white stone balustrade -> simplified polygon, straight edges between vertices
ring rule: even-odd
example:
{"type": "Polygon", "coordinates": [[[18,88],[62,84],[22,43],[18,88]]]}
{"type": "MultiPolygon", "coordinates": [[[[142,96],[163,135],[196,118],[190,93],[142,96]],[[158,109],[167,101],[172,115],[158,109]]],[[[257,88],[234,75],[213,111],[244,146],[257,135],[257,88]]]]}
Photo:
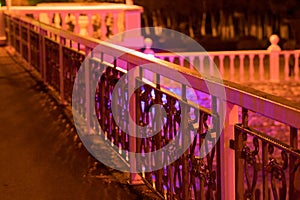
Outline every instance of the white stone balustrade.
{"type": "MultiPolygon", "coordinates": [[[[139,6],[127,4],[99,3],[43,3],[36,6],[11,6],[9,11],[15,13],[15,14],[30,15],[36,19],[48,24],[51,24],[57,27],[61,27],[63,29],[68,30],[68,29],[84,36],[91,36],[103,40],[107,40],[112,36],[128,30],[141,28],[141,13],[143,12],[143,8],[139,6]]],[[[138,48],[142,47],[144,38],[142,36],[139,32],[135,31],[134,35],[128,33],[123,34],[120,41],[117,42],[117,44],[129,47],[138,48]]]]}
{"type": "Polygon", "coordinates": [[[180,56],[177,52],[171,53],[159,53],[155,54],[156,57],[187,67],[192,68],[196,67],[202,73],[214,74],[212,73],[215,65],[224,79],[239,82],[269,81],[276,82],[280,81],[299,80],[300,75],[299,70],[299,62],[298,62],[300,50],[281,50],[277,44],[280,38],[271,37],[271,46],[266,50],[254,50],[232,51],[197,52],[180,52],[180,56]],[[294,75],[289,77],[289,56],[294,55],[295,58],[294,75]],[[188,61],[188,64],[184,64],[184,60],[188,61]]]}

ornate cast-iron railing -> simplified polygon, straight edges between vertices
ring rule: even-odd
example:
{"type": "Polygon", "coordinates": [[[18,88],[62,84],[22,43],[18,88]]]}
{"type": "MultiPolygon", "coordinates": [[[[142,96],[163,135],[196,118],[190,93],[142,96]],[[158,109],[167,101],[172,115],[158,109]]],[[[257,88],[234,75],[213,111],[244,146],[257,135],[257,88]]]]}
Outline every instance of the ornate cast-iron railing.
{"type": "MultiPolygon", "coordinates": [[[[92,69],[92,73],[82,72],[83,78],[75,86],[74,90],[80,90],[89,91],[89,79],[95,79],[98,73],[102,73],[94,94],[84,93],[72,102],[76,110],[86,122],[90,134],[100,134],[109,142],[119,147],[121,156],[124,161],[128,161],[128,152],[134,152],[147,153],[161,148],[173,140],[177,136],[184,133],[195,137],[187,151],[177,160],[171,164],[153,172],[140,170],[140,177],[166,199],[252,199],[272,197],[276,199],[291,198],[298,193],[300,187],[296,180],[299,180],[299,151],[297,147],[300,113],[300,107],[281,99],[228,82],[224,84],[214,79],[205,79],[194,71],[121,47],[90,38],[85,38],[67,31],[61,30],[26,17],[9,14],[5,14],[8,43],[25,62],[32,66],[39,72],[44,83],[55,89],[63,104],[70,104],[74,80],[84,58],[89,60],[85,63],[92,69]],[[117,96],[112,94],[116,84],[125,73],[134,68],[139,69],[139,73],[131,84],[138,85],[144,84],[135,91],[133,106],[136,110],[133,114],[137,124],[148,127],[147,134],[157,130],[161,130],[156,135],[143,139],[134,138],[125,133],[130,128],[124,110],[128,109],[128,99],[129,88],[125,85],[118,88],[117,96]],[[263,115],[268,118],[281,122],[291,127],[290,138],[291,144],[288,145],[276,140],[273,135],[266,134],[253,130],[247,123],[248,118],[247,110],[263,115]],[[187,87],[181,79],[168,73],[173,70],[181,74],[190,82],[194,90],[210,96],[210,107],[188,101],[187,87]],[[171,79],[176,82],[181,92],[179,96],[173,94],[167,88],[163,88],[163,80],[171,79]],[[165,109],[165,115],[162,121],[154,123],[155,114],[150,108],[154,103],[165,109]],[[221,121],[217,111],[222,111],[223,101],[227,109],[223,132],[219,131],[221,121]],[[96,124],[87,117],[94,111],[103,130],[98,130],[96,124]],[[145,70],[151,70],[155,76],[155,81],[147,80],[143,75],[145,70]],[[213,144],[212,150],[203,159],[200,155],[202,146],[205,152],[213,144]],[[233,125],[238,122],[238,108],[242,109],[242,124],[233,125]],[[226,98],[221,98],[217,92],[221,88],[225,88],[226,98]],[[117,106],[118,116],[113,119],[112,112],[112,106],[117,106]],[[156,64],[158,68],[150,68],[144,69],[143,64],[156,64]],[[98,45],[100,50],[97,54],[88,53],[98,45]],[[88,107],[90,99],[95,99],[95,108],[88,107]],[[215,90],[210,92],[207,87],[207,83],[213,85],[215,90]],[[125,131],[115,125],[121,123],[125,126],[125,131]],[[182,131],[178,129],[178,123],[182,124],[182,131]],[[81,105],[86,105],[86,109],[81,109],[81,105]],[[187,113],[192,113],[191,117],[187,117],[187,113]],[[112,100],[118,103],[113,105],[112,100]],[[220,140],[216,140],[220,134],[220,140]],[[252,136],[253,142],[249,141],[252,136]]],[[[141,160],[137,160],[138,164],[143,165],[145,169],[149,169],[154,162],[166,162],[168,158],[163,156],[158,160],[144,156],[141,160]]],[[[132,184],[137,176],[132,174],[132,184]]],[[[179,149],[171,149],[174,154],[179,149]]]]}
{"type": "Polygon", "coordinates": [[[243,108],[242,115],[242,123],[235,125],[235,152],[237,176],[236,175],[237,199],[273,199],[277,200],[288,199],[295,199],[299,198],[300,191],[299,184],[295,184],[296,176],[300,162],[300,152],[297,147],[298,143],[298,132],[296,128],[290,126],[290,144],[287,144],[272,137],[265,133],[259,132],[248,126],[248,111],[243,108]]]}

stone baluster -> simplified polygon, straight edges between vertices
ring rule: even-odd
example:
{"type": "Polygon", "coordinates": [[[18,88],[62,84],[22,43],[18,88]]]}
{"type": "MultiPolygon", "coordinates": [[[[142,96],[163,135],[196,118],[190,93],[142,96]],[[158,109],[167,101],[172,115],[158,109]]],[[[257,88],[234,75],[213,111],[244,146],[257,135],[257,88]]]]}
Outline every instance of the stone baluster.
{"type": "Polygon", "coordinates": [[[169,58],[169,62],[174,63],[174,60],[175,58],[172,54],[169,58]]]}
{"type": "Polygon", "coordinates": [[[54,14],[49,12],[48,13],[46,12],[44,13],[40,13],[39,16],[39,21],[47,24],[51,24],[51,16],[54,14]]]}
{"type": "Polygon", "coordinates": [[[94,13],[92,11],[88,11],[87,14],[88,24],[87,31],[89,36],[92,36],[93,34],[93,28],[92,21],[92,17],[94,13]]]}
{"type": "Polygon", "coordinates": [[[290,53],[286,51],[285,53],[284,51],[284,79],[287,80],[288,80],[289,72],[289,58],[291,55],[290,53]]]}
{"type": "Polygon", "coordinates": [[[104,40],[106,39],[106,34],[107,30],[105,21],[106,15],[106,13],[102,12],[101,15],[101,39],[104,40]]]}
{"type": "Polygon", "coordinates": [[[262,81],[264,80],[264,57],[265,55],[261,53],[260,55],[259,53],[259,80],[262,81]]]}
{"type": "Polygon", "coordinates": [[[255,76],[254,69],[254,59],[255,55],[254,54],[250,54],[249,57],[249,79],[250,81],[254,81],[255,78],[253,77],[255,76]]]}
{"type": "Polygon", "coordinates": [[[185,60],[183,56],[179,56],[179,60],[180,64],[179,62],[180,66],[184,67],[184,60],[185,60]]]}
{"type": "Polygon", "coordinates": [[[40,13],[33,13],[33,16],[35,20],[39,20],[40,13]]]}
{"type": "Polygon", "coordinates": [[[244,61],[245,55],[241,54],[243,55],[239,55],[240,63],[239,73],[240,71],[239,75],[239,79],[241,83],[242,81],[243,83],[245,74],[244,71],[245,71],[244,68],[244,61]]]}
{"type": "Polygon", "coordinates": [[[295,65],[294,70],[295,74],[294,78],[295,80],[299,80],[299,53],[295,53],[295,65]]]}
{"type": "Polygon", "coordinates": [[[53,19],[52,23],[55,27],[60,28],[61,28],[60,23],[61,22],[60,15],[59,13],[54,13],[53,16],[52,20],[53,19]]]}
{"type": "Polygon", "coordinates": [[[224,77],[225,73],[224,75],[224,60],[225,56],[224,55],[220,55],[219,58],[219,68],[221,77],[224,77]]]}
{"type": "Polygon", "coordinates": [[[271,35],[269,41],[270,39],[271,45],[268,47],[268,51],[270,51],[270,81],[275,82],[279,82],[279,70],[280,66],[279,59],[279,53],[281,50],[281,49],[278,44],[279,40],[280,40],[278,36],[276,35],[271,35]]]}
{"type": "Polygon", "coordinates": [[[65,21],[67,16],[68,15],[66,11],[65,10],[60,13],[61,19],[61,28],[64,30],[66,30],[66,28],[67,30],[65,21]]]}
{"type": "Polygon", "coordinates": [[[204,55],[201,55],[197,58],[199,58],[199,69],[200,73],[202,73],[203,75],[204,69],[204,62],[203,64],[204,60],[204,55]]]}
{"type": "Polygon", "coordinates": [[[234,80],[234,70],[235,72],[234,67],[234,63],[235,55],[229,55],[230,61],[230,71],[229,80],[232,80],[230,79],[234,80]]]}
{"type": "Polygon", "coordinates": [[[216,76],[215,75],[214,72],[215,74],[215,69],[214,68],[216,67],[214,62],[214,58],[215,56],[214,55],[210,55],[210,60],[209,61],[210,69],[209,67],[210,71],[210,75],[212,76],[216,76]]]}
{"type": "Polygon", "coordinates": [[[80,35],[84,36],[88,36],[88,28],[89,24],[88,17],[87,15],[79,15],[78,19],[77,23],[78,21],[79,33],[80,35]]]}
{"type": "Polygon", "coordinates": [[[195,57],[193,56],[189,56],[189,59],[190,69],[193,69],[191,70],[195,69],[194,65],[194,61],[195,57]]]}
{"type": "Polygon", "coordinates": [[[118,29],[118,13],[116,12],[114,12],[112,16],[113,16],[113,35],[117,34],[119,32],[118,29]]]}
{"type": "Polygon", "coordinates": [[[78,24],[79,19],[79,15],[81,15],[77,12],[73,13],[71,14],[73,14],[75,18],[75,22],[74,33],[79,34],[80,30],[80,28],[78,24]]]}

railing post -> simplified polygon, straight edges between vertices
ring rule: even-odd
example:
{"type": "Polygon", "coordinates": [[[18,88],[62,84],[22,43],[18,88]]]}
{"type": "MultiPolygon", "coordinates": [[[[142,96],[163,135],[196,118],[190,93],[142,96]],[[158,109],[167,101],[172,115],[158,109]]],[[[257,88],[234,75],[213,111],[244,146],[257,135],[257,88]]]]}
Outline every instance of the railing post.
{"type": "Polygon", "coordinates": [[[133,0],[126,0],[126,5],[133,5],[133,3],[134,5],[133,0]]]}
{"type": "Polygon", "coordinates": [[[219,109],[220,117],[225,116],[224,127],[219,139],[220,141],[220,154],[221,162],[219,165],[221,168],[220,173],[222,190],[221,195],[221,199],[224,200],[230,199],[234,200],[235,188],[236,183],[235,180],[235,155],[234,150],[230,148],[230,141],[235,140],[234,131],[234,126],[238,121],[238,106],[229,103],[223,102],[225,103],[220,103],[219,109]],[[222,113],[226,112],[226,115],[222,114],[222,113]],[[226,109],[223,108],[225,104],[226,109]]]}
{"type": "Polygon", "coordinates": [[[136,125],[137,110],[136,101],[135,91],[136,82],[136,78],[138,74],[138,69],[135,70],[134,71],[135,65],[128,63],[127,70],[127,71],[134,70],[133,72],[134,73],[130,73],[131,75],[128,76],[128,94],[132,94],[132,96],[128,96],[128,99],[130,99],[129,104],[129,115],[132,119],[129,125],[130,136],[129,137],[129,152],[131,152],[129,159],[130,169],[130,184],[133,185],[143,184],[143,180],[142,179],[138,173],[136,173],[138,160],[136,158],[135,154],[137,151],[137,138],[132,135],[136,135],[137,128],[136,125]]]}
{"type": "Polygon", "coordinates": [[[5,29],[4,22],[5,18],[4,17],[4,13],[2,9],[1,8],[0,6],[0,45],[4,45],[5,44],[7,39],[5,33],[5,29]]]}
{"type": "Polygon", "coordinates": [[[280,72],[279,53],[281,50],[281,49],[278,45],[279,40],[280,40],[278,36],[276,35],[271,35],[269,41],[270,39],[271,44],[268,48],[268,49],[270,52],[270,81],[275,82],[279,82],[280,72]]]}
{"type": "Polygon", "coordinates": [[[11,6],[11,0],[6,0],[6,6],[7,10],[10,10],[11,6]]]}

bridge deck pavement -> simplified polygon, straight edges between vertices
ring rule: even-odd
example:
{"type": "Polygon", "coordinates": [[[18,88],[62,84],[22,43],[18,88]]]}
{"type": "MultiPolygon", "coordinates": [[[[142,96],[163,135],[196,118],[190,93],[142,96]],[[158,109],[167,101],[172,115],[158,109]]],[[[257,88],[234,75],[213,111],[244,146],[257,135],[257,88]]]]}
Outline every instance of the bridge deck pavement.
{"type": "Polygon", "coordinates": [[[74,127],[62,113],[62,108],[56,102],[47,92],[20,63],[7,53],[4,47],[0,47],[0,200],[21,199],[41,200],[52,199],[148,199],[146,195],[141,197],[138,190],[128,185],[124,174],[106,167],[95,161],[84,148],[79,146],[74,127]]]}

